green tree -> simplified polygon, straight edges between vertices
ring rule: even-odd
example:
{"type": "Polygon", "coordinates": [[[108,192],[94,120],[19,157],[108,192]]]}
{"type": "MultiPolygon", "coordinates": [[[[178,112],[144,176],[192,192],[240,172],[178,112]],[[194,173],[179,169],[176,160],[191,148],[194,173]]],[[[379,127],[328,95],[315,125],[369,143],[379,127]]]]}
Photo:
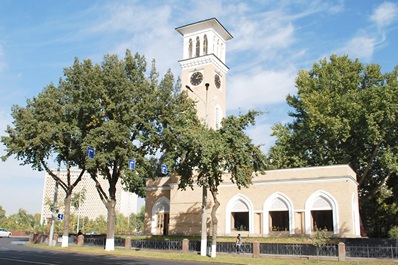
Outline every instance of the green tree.
{"type": "Polygon", "coordinates": [[[116,215],[115,211],[116,199],[116,185],[120,180],[128,190],[144,196],[145,177],[154,177],[154,166],[150,157],[171,149],[176,138],[175,131],[180,132],[185,130],[179,129],[192,121],[199,122],[194,114],[194,103],[184,94],[178,93],[179,81],[175,82],[172,74],[169,70],[159,84],[154,61],[149,76],[146,76],[146,62],[144,57],[137,54],[133,57],[128,49],[124,59],[120,61],[116,55],[106,55],[100,65],[93,65],[90,59],[81,62],[76,58],[72,66],[64,70],[64,78],[59,80],[59,86],[50,84],[34,100],[28,100],[25,108],[14,106],[12,113],[14,119],[13,126],[7,127],[8,136],[2,137],[2,141],[8,149],[3,159],[14,156],[25,164],[30,164],[34,169],[47,171],[65,192],[65,214],[63,234],[63,245],[67,238],[69,229],[71,196],[74,189],[87,169],[95,183],[99,195],[108,211],[107,222],[107,250],[114,250],[114,234],[116,215]],[[67,179],[63,179],[51,170],[49,165],[50,157],[55,157],[56,162],[65,166],[67,171],[67,179]],[[81,170],[78,178],[72,179],[70,173],[71,167],[77,167],[81,170]],[[85,154],[88,147],[95,148],[95,159],[88,159],[85,154]],[[138,167],[133,171],[128,169],[128,159],[135,159],[138,167]],[[97,178],[106,178],[110,187],[103,188],[97,178]]]}
{"type": "Polygon", "coordinates": [[[128,217],[125,216],[121,213],[117,213],[116,217],[116,221],[115,232],[117,234],[126,234],[129,232],[128,229],[128,217]]]}
{"type": "Polygon", "coordinates": [[[135,224],[135,228],[134,228],[136,232],[140,232],[144,230],[145,211],[145,206],[142,206],[140,211],[136,216],[135,224]]]}
{"type": "Polygon", "coordinates": [[[80,228],[80,217],[79,210],[81,205],[86,199],[86,189],[83,188],[81,191],[73,194],[71,200],[71,204],[75,209],[77,213],[77,222],[76,231],[79,232],[80,228]]]}
{"type": "Polygon", "coordinates": [[[19,209],[18,213],[9,216],[5,222],[5,226],[10,230],[17,231],[34,232],[35,224],[35,219],[33,215],[29,214],[26,210],[22,209],[19,209]]]}
{"type": "Polygon", "coordinates": [[[312,243],[316,248],[316,249],[318,260],[319,263],[319,256],[321,248],[326,245],[329,241],[330,239],[327,229],[319,229],[319,228],[315,226],[315,233],[313,237],[311,239],[312,243]]]}
{"type": "MultiPolygon", "coordinates": [[[[175,82],[173,75],[169,70],[159,83],[154,61],[148,78],[146,74],[146,62],[144,57],[136,53],[133,57],[129,50],[121,61],[116,55],[106,55],[100,66],[96,66],[101,70],[96,80],[100,85],[83,96],[87,98],[85,103],[82,107],[85,113],[90,113],[93,128],[89,130],[82,146],[90,146],[95,148],[95,158],[88,160],[87,169],[95,183],[99,195],[107,210],[107,231],[106,250],[114,250],[114,240],[116,216],[115,208],[116,202],[116,185],[120,180],[128,190],[144,197],[145,178],[154,176],[154,166],[149,158],[173,149],[177,133],[185,131],[190,121],[199,123],[195,114],[194,103],[183,93],[178,93],[179,81],[175,82]],[[129,159],[134,159],[137,167],[133,171],[127,167],[129,159]],[[110,186],[103,188],[98,179],[104,177],[110,186]]],[[[77,78],[84,73],[76,72],[77,78]]]]}
{"type": "Polygon", "coordinates": [[[43,227],[41,223],[41,214],[39,213],[37,213],[33,215],[34,223],[34,227],[33,232],[40,233],[44,232],[43,231],[43,227]]]}
{"type": "Polygon", "coordinates": [[[86,231],[95,231],[102,234],[107,232],[107,219],[102,215],[101,215],[95,219],[93,223],[91,220],[90,225],[91,229],[88,228],[90,227],[86,227],[86,231]]]}
{"type": "MultiPolygon", "coordinates": [[[[385,236],[391,224],[384,223],[386,230],[381,233],[372,230],[371,223],[377,212],[382,211],[380,202],[375,199],[387,189],[395,193],[397,189],[398,153],[398,133],[396,129],[398,125],[398,67],[389,73],[382,74],[379,64],[364,65],[357,60],[351,60],[346,56],[331,55],[330,60],[324,59],[314,64],[312,70],[300,70],[296,82],[298,90],[297,95],[291,95],[287,96],[287,103],[294,109],[290,114],[294,121],[284,125],[278,124],[273,127],[273,135],[277,137],[276,144],[270,149],[269,156],[272,168],[280,168],[344,164],[348,164],[357,172],[359,188],[361,215],[370,236],[385,236]]],[[[395,195],[384,202],[388,204],[396,202],[397,198],[395,195]]]]}
{"type": "Polygon", "coordinates": [[[4,207],[0,206],[0,223],[3,223],[6,219],[7,218],[6,215],[6,211],[2,208],[4,207]]]}
{"type": "Polygon", "coordinates": [[[222,127],[218,130],[210,129],[203,125],[198,125],[194,127],[185,135],[178,139],[178,148],[173,152],[167,153],[165,159],[171,159],[177,162],[176,172],[181,175],[181,180],[179,184],[179,189],[193,188],[194,183],[209,190],[213,199],[213,206],[211,211],[212,229],[212,257],[216,256],[217,229],[218,221],[216,214],[220,204],[218,200],[218,186],[223,182],[223,178],[227,176],[224,172],[228,172],[232,182],[236,184],[238,188],[247,187],[252,183],[252,179],[254,175],[265,170],[266,164],[266,158],[259,148],[253,144],[251,139],[245,134],[244,130],[250,125],[255,125],[255,117],[261,113],[254,111],[250,111],[247,113],[238,117],[234,116],[230,116],[222,121],[222,127]]]}
{"type": "Polygon", "coordinates": [[[128,229],[129,233],[134,232],[139,232],[143,231],[144,227],[143,227],[145,216],[145,206],[143,206],[137,214],[133,213],[130,214],[128,222],[129,222],[128,227],[128,229]]]}
{"type": "MultiPolygon", "coordinates": [[[[13,127],[8,126],[6,132],[9,136],[4,136],[0,139],[6,147],[6,155],[1,158],[5,160],[11,156],[15,156],[23,165],[30,164],[32,168],[40,171],[45,170],[55,181],[65,193],[64,202],[65,210],[62,246],[66,248],[68,244],[70,209],[70,204],[72,192],[83,176],[86,166],[85,150],[82,144],[87,132],[90,128],[91,113],[84,113],[84,109],[79,107],[84,104],[81,95],[90,89],[95,89],[95,79],[98,69],[91,68],[89,62],[78,69],[86,74],[79,79],[70,79],[70,69],[64,69],[66,80],[60,79],[58,87],[52,84],[45,87],[43,91],[36,97],[27,100],[27,107],[12,106],[13,127]],[[66,177],[62,177],[59,173],[51,169],[52,158],[55,158],[56,163],[66,167],[66,177]],[[80,167],[80,173],[76,179],[71,177],[71,167],[80,167]]],[[[80,66],[76,58],[74,66],[80,66]]]]}

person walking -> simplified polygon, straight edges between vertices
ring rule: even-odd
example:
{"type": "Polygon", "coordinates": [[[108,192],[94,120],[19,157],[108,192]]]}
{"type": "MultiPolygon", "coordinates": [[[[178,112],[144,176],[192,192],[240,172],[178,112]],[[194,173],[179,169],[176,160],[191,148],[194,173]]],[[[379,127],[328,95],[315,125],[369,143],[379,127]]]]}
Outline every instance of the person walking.
{"type": "Polygon", "coordinates": [[[242,240],[241,236],[242,235],[238,234],[236,240],[236,250],[238,254],[243,253],[242,242],[243,244],[242,240]]]}

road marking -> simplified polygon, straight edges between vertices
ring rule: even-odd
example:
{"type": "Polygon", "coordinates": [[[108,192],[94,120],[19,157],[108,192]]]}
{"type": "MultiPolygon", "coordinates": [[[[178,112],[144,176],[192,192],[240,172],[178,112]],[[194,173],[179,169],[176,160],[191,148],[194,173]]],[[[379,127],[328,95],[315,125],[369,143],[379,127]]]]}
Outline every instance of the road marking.
{"type": "Polygon", "coordinates": [[[56,265],[56,263],[50,263],[40,262],[25,260],[18,259],[8,258],[4,258],[0,257],[0,260],[14,261],[14,262],[18,261],[19,262],[24,262],[24,264],[33,264],[50,265],[56,265]]]}
{"type": "Polygon", "coordinates": [[[25,241],[12,241],[11,244],[16,245],[21,245],[26,244],[29,242],[25,241]]]}

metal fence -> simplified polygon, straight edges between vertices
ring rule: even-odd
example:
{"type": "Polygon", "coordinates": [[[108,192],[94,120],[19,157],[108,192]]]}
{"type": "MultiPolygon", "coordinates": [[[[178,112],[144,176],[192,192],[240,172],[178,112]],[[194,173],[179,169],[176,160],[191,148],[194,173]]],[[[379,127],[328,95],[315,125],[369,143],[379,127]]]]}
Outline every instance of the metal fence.
{"type": "MultiPolygon", "coordinates": [[[[329,244],[318,247],[310,244],[290,244],[268,243],[260,243],[260,254],[269,255],[302,256],[313,256],[334,257],[338,257],[338,244],[329,244]]],[[[351,245],[345,244],[346,258],[388,259],[398,259],[398,246],[394,245],[351,245]]],[[[131,240],[131,244],[132,248],[141,249],[148,249],[169,250],[182,251],[182,241],[178,240],[131,240]]],[[[237,251],[235,242],[217,242],[216,249],[217,253],[236,253],[237,251]]],[[[106,241],[106,237],[85,237],[84,240],[85,245],[100,246],[105,246],[106,241]]],[[[201,241],[189,241],[189,251],[194,252],[200,252],[201,245],[201,241]]],[[[253,253],[253,243],[243,243],[242,246],[244,253],[253,253]]],[[[125,247],[125,238],[115,238],[115,247],[125,247]]],[[[211,242],[207,242],[207,252],[210,253],[211,247],[211,242]]],[[[75,239],[70,237],[70,243],[75,239]]]]}
{"type": "Polygon", "coordinates": [[[199,252],[201,247],[201,242],[199,241],[189,241],[189,251],[199,252]]]}
{"type": "Polygon", "coordinates": [[[338,246],[333,244],[323,245],[319,247],[309,244],[286,244],[264,243],[260,243],[260,254],[282,255],[303,256],[325,256],[338,257],[338,246]]]}
{"type": "Polygon", "coordinates": [[[96,246],[105,246],[106,239],[107,238],[102,236],[100,237],[97,236],[93,237],[84,237],[84,243],[85,245],[96,246]]]}
{"type": "Polygon", "coordinates": [[[346,255],[347,257],[358,258],[368,258],[389,259],[397,259],[398,257],[398,247],[392,245],[388,246],[380,246],[360,245],[346,245],[345,247],[346,251],[346,255]]]}
{"type": "Polygon", "coordinates": [[[125,241],[127,241],[123,238],[115,238],[114,241],[115,247],[124,247],[125,245],[125,241]]]}
{"type": "Polygon", "coordinates": [[[132,248],[145,249],[150,249],[169,250],[182,250],[182,241],[176,240],[131,240],[131,244],[132,248]]]}
{"type": "MultiPolygon", "coordinates": [[[[236,253],[237,251],[236,243],[228,242],[217,242],[216,247],[216,251],[222,253],[236,253]]],[[[243,243],[241,247],[241,251],[242,249],[244,253],[253,253],[253,244],[251,243],[243,243]]],[[[211,243],[210,242],[209,247],[211,247],[211,243]]]]}

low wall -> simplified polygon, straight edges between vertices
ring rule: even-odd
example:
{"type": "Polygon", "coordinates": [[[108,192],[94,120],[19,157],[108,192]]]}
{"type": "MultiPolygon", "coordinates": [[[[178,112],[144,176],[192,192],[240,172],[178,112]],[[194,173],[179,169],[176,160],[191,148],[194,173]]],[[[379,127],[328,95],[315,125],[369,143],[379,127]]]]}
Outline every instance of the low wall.
{"type": "Polygon", "coordinates": [[[24,231],[10,231],[12,234],[12,236],[27,236],[26,232],[24,231]]]}

